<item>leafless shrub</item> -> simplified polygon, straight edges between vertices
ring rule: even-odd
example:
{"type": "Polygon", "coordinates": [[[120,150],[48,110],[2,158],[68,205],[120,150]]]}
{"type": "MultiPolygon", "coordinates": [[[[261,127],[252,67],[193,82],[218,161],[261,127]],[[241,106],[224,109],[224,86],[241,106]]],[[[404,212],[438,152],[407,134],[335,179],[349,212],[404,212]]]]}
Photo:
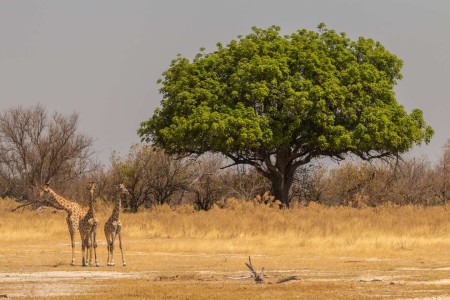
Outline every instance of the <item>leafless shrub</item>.
{"type": "Polygon", "coordinates": [[[434,173],[435,183],[435,192],[436,198],[439,203],[445,204],[449,201],[450,197],[450,140],[449,138],[443,148],[443,154],[435,168],[434,173]]]}
{"type": "Polygon", "coordinates": [[[318,202],[329,205],[347,205],[354,206],[355,195],[364,195],[367,183],[373,179],[374,173],[369,166],[370,165],[364,163],[358,164],[348,162],[338,168],[330,170],[329,174],[327,175],[326,182],[322,184],[322,189],[316,192],[321,194],[318,202]]]}
{"type": "Polygon", "coordinates": [[[214,204],[218,202],[219,200],[227,197],[227,192],[224,184],[222,167],[224,160],[221,155],[207,155],[198,160],[197,161],[195,167],[195,174],[196,178],[190,183],[189,190],[194,196],[193,202],[194,206],[197,210],[208,210],[212,208],[214,204]]]}
{"type": "Polygon", "coordinates": [[[386,203],[391,203],[401,205],[413,204],[418,205],[435,205],[438,201],[436,195],[436,175],[430,163],[425,157],[420,158],[402,158],[394,159],[382,162],[371,163],[365,162],[349,162],[338,168],[331,170],[324,180],[326,184],[322,184],[321,196],[318,202],[329,205],[341,205],[356,207],[370,206],[374,207],[386,203]]]}
{"type": "Polygon", "coordinates": [[[156,205],[168,204],[172,201],[181,202],[181,195],[187,188],[188,184],[192,181],[193,173],[192,167],[193,161],[188,159],[178,159],[165,153],[162,149],[156,148],[149,145],[144,145],[136,144],[131,147],[127,157],[122,158],[114,153],[111,159],[112,164],[110,172],[110,180],[115,181],[124,181],[130,193],[130,199],[128,206],[131,211],[135,212],[143,205],[149,207],[156,205]],[[180,194],[180,199],[174,199],[177,194],[180,194]]]}
{"type": "Polygon", "coordinates": [[[319,164],[311,164],[299,167],[296,171],[290,193],[290,202],[296,201],[302,203],[306,205],[311,201],[320,202],[324,188],[324,183],[326,176],[328,170],[324,167],[319,164]]]}
{"type": "Polygon", "coordinates": [[[237,197],[235,198],[250,200],[256,195],[263,194],[265,191],[270,190],[270,182],[263,176],[255,170],[245,165],[240,165],[233,168],[226,169],[226,170],[222,176],[222,181],[225,188],[229,197],[237,197]]]}
{"type": "Polygon", "coordinates": [[[395,181],[392,190],[393,195],[391,202],[402,205],[407,204],[433,205],[435,201],[434,188],[434,183],[431,165],[428,159],[423,157],[421,158],[414,158],[401,161],[392,171],[395,175],[395,181]]]}

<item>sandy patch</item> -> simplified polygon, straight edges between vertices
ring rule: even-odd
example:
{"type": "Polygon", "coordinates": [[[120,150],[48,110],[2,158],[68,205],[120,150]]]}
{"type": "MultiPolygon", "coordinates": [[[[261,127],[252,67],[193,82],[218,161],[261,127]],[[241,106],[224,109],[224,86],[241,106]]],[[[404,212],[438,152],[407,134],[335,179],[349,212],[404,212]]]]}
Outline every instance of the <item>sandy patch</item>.
{"type": "Polygon", "coordinates": [[[108,271],[51,271],[49,272],[17,273],[0,273],[0,284],[2,287],[2,294],[6,295],[11,298],[16,297],[45,297],[64,296],[80,294],[93,293],[106,285],[108,279],[133,278],[138,278],[143,276],[139,273],[127,273],[108,271]],[[92,284],[93,280],[97,284],[92,284]]]}
{"type": "MultiPolygon", "coordinates": [[[[450,279],[439,279],[441,280],[428,281],[424,282],[427,284],[440,285],[450,285],[450,279]]],[[[450,298],[449,296],[448,300],[450,298]]]]}

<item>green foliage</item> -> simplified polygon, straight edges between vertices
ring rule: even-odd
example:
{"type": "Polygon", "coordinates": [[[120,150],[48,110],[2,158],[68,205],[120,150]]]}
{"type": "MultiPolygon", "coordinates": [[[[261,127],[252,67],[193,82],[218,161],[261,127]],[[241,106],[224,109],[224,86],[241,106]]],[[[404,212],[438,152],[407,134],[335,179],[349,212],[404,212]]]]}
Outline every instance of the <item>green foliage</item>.
{"type": "Polygon", "coordinates": [[[338,34],[321,24],[318,32],[300,30],[289,36],[279,36],[280,27],[273,26],[265,30],[254,27],[251,34],[232,41],[224,48],[220,43],[217,50],[211,53],[200,52],[192,62],[180,56],[174,60],[161,81],[163,100],[151,119],[142,123],[139,133],[142,137],[149,137],[157,144],[174,153],[215,151],[224,152],[270,150],[280,147],[302,146],[303,151],[329,151],[336,153],[351,151],[382,151],[405,152],[415,143],[428,142],[433,134],[432,129],[425,125],[420,109],[408,114],[396,101],[393,87],[401,75],[402,61],[386,50],[381,44],[370,39],[360,38],[353,42],[343,34],[338,34]]]}
{"type": "Polygon", "coordinates": [[[160,81],[162,97],[161,106],[149,120],[142,122],[138,132],[142,139],[150,140],[172,153],[185,154],[199,154],[209,151],[223,153],[237,163],[250,163],[271,179],[279,172],[287,172],[289,177],[298,166],[307,163],[314,157],[329,156],[340,158],[343,153],[354,153],[366,159],[407,152],[414,144],[429,142],[433,134],[433,129],[425,124],[421,111],[417,109],[408,114],[403,107],[397,103],[393,89],[401,75],[402,61],[376,41],[362,37],[355,41],[320,24],[317,31],[298,30],[290,35],[281,36],[279,27],[274,26],[264,29],[253,27],[251,33],[230,42],[225,46],[219,43],[216,50],[210,53],[201,52],[191,61],[180,56],[174,59],[160,81]],[[271,170],[271,159],[275,154],[277,162],[273,166],[277,171],[271,170]]]}

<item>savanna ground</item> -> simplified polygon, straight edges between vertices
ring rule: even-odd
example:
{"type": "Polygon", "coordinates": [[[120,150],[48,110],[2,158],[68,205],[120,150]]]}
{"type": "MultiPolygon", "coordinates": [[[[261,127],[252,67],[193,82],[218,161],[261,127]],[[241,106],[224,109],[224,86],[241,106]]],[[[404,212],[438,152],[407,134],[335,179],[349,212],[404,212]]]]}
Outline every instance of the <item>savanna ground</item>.
{"type": "Polygon", "coordinates": [[[450,299],[450,206],[425,208],[409,206],[353,209],[342,207],[329,208],[313,204],[307,207],[283,210],[232,201],[227,209],[216,209],[206,212],[193,212],[190,207],[182,206],[175,211],[165,206],[149,211],[122,215],[124,247],[127,266],[122,266],[118,246],[115,252],[116,267],[106,267],[107,251],[102,227],[110,212],[110,207],[99,205],[100,232],[98,236],[100,267],[80,267],[81,249],[77,235],[77,266],[69,266],[71,252],[65,220],[65,212],[48,209],[37,211],[24,210],[9,212],[16,205],[11,199],[0,200],[0,297],[14,298],[93,299],[229,299],[450,299]],[[265,267],[265,282],[256,285],[244,263],[248,261],[248,256],[252,257],[253,264],[258,271],[265,267]],[[277,279],[295,275],[300,279],[276,284],[277,279]]]}

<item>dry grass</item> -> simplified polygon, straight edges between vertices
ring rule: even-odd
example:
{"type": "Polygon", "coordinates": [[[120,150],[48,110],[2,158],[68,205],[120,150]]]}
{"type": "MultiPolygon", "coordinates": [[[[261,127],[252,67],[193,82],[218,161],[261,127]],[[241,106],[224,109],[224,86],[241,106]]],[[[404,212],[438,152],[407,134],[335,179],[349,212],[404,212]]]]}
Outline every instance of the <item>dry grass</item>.
{"type": "MultiPolygon", "coordinates": [[[[433,297],[450,297],[450,225],[448,207],[390,207],[357,209],[341,207],[326,207],[315,205],[286,210],[280,210],[230,199],[227,209],[216,209],[206,212],[194,212],[191,207],[183,206],[174,211],[165,206],[136,214],[123,214],[125,252],[128,267],[81,268],[69,266],[70,252],[69,241],[64,212],[52,210],[9,212],[15,205],[13,200],[0,200],[0,294],[4,294],[34,297],[51,295],[65,299],[102,298],[111,293],[113,298],[146,299],[210,299],[219,297],[223,299],[280,298],[330,299],[367,298],[383,299],[433,297]],[[297,275],[302,280],[279,284],[254,285],[244,264],[250,254],[256,268],[266,267],[267,282],[273,282],[284,276],[297,275]],[[91,274],[96,285],[87,288],[86,282],[91,274]],[[19,279],[29,273],[38,277],[14,281],[16,275],[19,279]],[[26,291],[21,294],[14,291],[19,289],[26,291]]],[[[104,235],[100,227],[98,255],[104,266],[106,259],[106,249],[104,235]]],[[[109,215],[111,208],[100,204],[97,211],[102,225],[109,215]]],[[[116,264],[121,253],[116,248],[116,264]]],[[[76,253],[81,257],[79,244],[76,253]]]]}

